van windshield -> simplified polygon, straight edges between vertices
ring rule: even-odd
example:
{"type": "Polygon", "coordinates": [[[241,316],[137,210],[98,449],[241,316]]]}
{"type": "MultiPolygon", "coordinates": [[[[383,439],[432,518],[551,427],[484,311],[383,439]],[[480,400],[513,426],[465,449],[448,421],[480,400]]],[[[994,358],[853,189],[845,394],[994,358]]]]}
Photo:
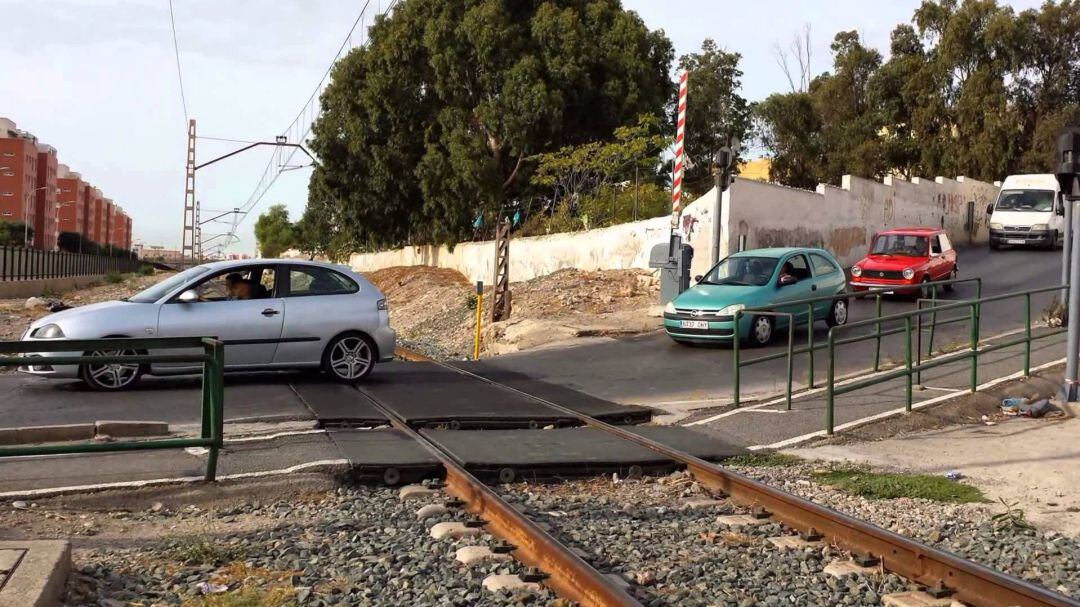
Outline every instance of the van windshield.
{"type": "Polygon", "coordinates": [[[730,257],[722,261],[705,275],[699,284],[712,285],[760,286],[766,285],[770,281],[778,261],[778,258],[760,257],[741,257],[730,257]]]}
{"type": "Polygon", "coordinates": [[[994,209],[998,211],[1031,212],[1049,212],[1054,210],[1054,204],[1055,192],[1048,190],[1003,190],[994,209]]]}

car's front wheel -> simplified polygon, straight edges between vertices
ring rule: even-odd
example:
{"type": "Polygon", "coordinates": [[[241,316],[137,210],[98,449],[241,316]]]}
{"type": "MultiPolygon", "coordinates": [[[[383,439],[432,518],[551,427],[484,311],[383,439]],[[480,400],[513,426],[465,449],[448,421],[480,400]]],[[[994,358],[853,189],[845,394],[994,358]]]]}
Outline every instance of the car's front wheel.
{"type": "Polygon", "coordinates": [[[750,331],[749,338],[752,345],[759,346],[765,346],[772,340],[774,323],[772,317],[768,316],[758,316],[753,319],[750,331]]]}
{"type": "Polygon", "coordinates": [[[828,316],[826,319],[826,323],[829,327],[833,327],[845,325],[848,319],[848,301],[844,299],[838,299],[833,302],[828,316]]]}
{"type": "MultiPolygon", "coordinates": [[[[143,370],[139,364],[114,363],[84,363],[80,368],[79,372],[81,380],[95,391],[119,391],[128,389],[136,385],[141,377],[143,370]]],[[[100,357],[124,355],[137,355],[142,353],[135,350],[109,350],[88,352],[88,356],[100,357]]]]}
{"type": "Polygon", "coordinates": [[[351,332],[338,336],[328,344],[323,356],[322,366],[325,373],[336,381],[347,383],[354,383],[364,378],[371,372],[375,365],[375,347],[369,338],[360,333],[351,332]]]}

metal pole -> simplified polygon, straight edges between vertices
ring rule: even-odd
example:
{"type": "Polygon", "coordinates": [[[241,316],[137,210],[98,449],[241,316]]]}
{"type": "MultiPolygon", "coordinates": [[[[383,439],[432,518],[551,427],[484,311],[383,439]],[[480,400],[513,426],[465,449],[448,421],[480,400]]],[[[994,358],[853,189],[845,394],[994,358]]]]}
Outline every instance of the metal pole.
{"type": "MultiPolygon", "coordinates": [[[[1080,246],[1075,246],[1070,249],[1068,309],[1067,358],[1066,366],[1065,383],[1063,387],[1064,397],[1067,402],[1077,402],[1078,392],[1077,358],[1080,345],[1080,246]]],[[[1080,203],[1079,199],[1069,201],[1068,206],[1072,207],[1069,230],[1074,232],[1080,228],[1080,211],[1077,207],[1080,203]]]]}
{"type": "Polygon", "coordinates": [[[476,323],[474,341],[474,360],[479,360],[481,343],[482,307],[483,309],[483,281],[477,281],[476,286],[477,301],[476,306],[476,323]]]}
{"type": "Polygon", "coordinates": [[[907,371],[906,378],[906,391],[905,410],[910,413],[912,409],[913,395],[912,360],[912,324],[911,317],[909,316],[904,318],[905,324],[905,334],[906,338],[905,349],[905,363],[907,371]]]}
{"type": "Polygon", "coordinates": [[[713,218],[711,264],[719,263],[720,257],[722,227],[721,223],[723,190],[722,187],[722,167],[715,167],[714,189],[716,196],[713,206],[713,218]]]}
{"type": "MultiPolygon", "coordinates": [[[[789,317],[789,331],[788,340],[787,363],[786,404],[786,408],[789,412],[792,408],[793,354],[794,347],[795,325],[795,319],[793,313],[789,317]]],[[[813,356],[813,351],[810,355],[813,356]]]]}
{"type": "Polygon", "coordinates": [[[1031,292],[1025,293],[1025,336],[1024,377],[1030,377],[1031,344],[1032,336],[1031,313],[1031,292]]]}
{"type": "MultiPolygon", "coordinates": [[[[881,347],[882,340],[881,331],[881,324],[879,320],[875,325],[876,327],[876,344],[874,364],[874,372],[878,372],[880,369],[881,347]]],[[[875,318],[880,319],[881,315],[882,299],[882,295],[876,295],[875,312],[875,318]]]]}
{"type": "Polygon", "coordinates": [[[741,311],[736,310],[733,320],[734,327],[732,351],[733,353],[733,404],[736,409],[740,406],[740,350],[741,332],[739,327],[740,323],[741,311]]]}
{"type": "MultiPolygon", "coordinates": [[[[814,330],[813,303],[808,304],[807,332],[808,336],[808,389],[814,389],[815,385],[814,356],[815,358],[814,345],[814,330]]],[[[792,322],[796,321],[794,313],[792,316],[792,322]]]]}
{"type": "Polygon", "coordinates": [[[835,358],[835,343],[833,331],[831,328],[828,333],[827,346],[828,357],[827,362],[827,390],[826,398],[827,402],[826,413],[826,431],[829,436],[834,435],[834,398],[835,366],[834,362],[835,358]]]}
{"type": "Polygon", "coordinates": [[[971,325],[970,332],[971,366],[970,371],[970,391],[974,393],[977,389],[978,381],[978,350],[979,336],[978,313],[978,303],[971,305],[970,318],[971,325]]]}
{"type": "MultiPolygon", "coordinates": [[[[1065,214],[1064,222],[1065,230],[1062,254],[1062,262],[1061,285],[1069,285],[1072,233],[1072,202],[1067,200],[1064,204],[1065,214]]],[[[1063,287],[1060,296],[1060,300],[1063,304],[1067,301],[1069,288],[1063,287]]]]}

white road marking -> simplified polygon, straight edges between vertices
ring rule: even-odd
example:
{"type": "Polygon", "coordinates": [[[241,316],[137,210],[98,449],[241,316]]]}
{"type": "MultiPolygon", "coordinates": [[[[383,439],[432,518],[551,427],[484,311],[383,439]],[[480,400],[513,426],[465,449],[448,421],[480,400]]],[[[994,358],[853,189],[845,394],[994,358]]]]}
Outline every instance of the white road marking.
{"type": "MultiPolygon", "coordinates": [[[[815,438],[827,436],[825,429],[766,445],[758,445],[747,447],[752,451],[767,449],[779,449],[793,446],[815,438]]],[[[878,414],[855,420],[836,426],[834,430],[839,431],[849,429],[879,420],[905,413],[906,408],[899,408],[878,414]]],[[[977,391],[985,390],[1006,382],[1024,377],[1023,370],[1010,375],[998,378],[977,386],[977,391]]],[[[912,410],[917,410],[955,398],[956,394],[947,394],[913,404],[912,410]]],[[[1065,363],[1065,357],[1033,368],[1032,373],[1060,365],[1065,363]]]]}
{"type": "MultiPolygon", "coordinates": [[[[143,488],[143,487],[194,483],[205,481],[203,476],[169,478],[140,481],[131,481],[27,490],[6,492],[0,493],[0,498],[39,498],[74,493],[125,488],[143,488]]],[[[282,469],[226,475],[219,475],[216,480],[221,481],[268,477],[295,473],[315,468],[335,466],[347,466],[352,463],[344,458],[334,460],[321,460],[299,464],[282,469]]]]}

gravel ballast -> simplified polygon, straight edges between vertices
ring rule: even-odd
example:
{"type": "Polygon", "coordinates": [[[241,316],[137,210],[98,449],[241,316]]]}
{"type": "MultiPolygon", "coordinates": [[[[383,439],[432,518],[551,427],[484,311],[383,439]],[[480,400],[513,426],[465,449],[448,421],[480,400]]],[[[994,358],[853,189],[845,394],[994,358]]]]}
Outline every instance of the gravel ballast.
{"type": "MultiPolygon", "coordinates": [[[[193,551],[191,537],[165,538],[152,547],[102,549],[80,554],[64,605],[124,605],[136,600],[143,605],[201,605],[202,595],[216,589],[199,585],[207,582],[223,594],[251,590],[266,595],[258,604],[273,607],[280,605],[447,606],[546,604],[554,597],[546,589],[534,594],[491,593],[480,586],[489,574],[521,572],[521,566],[514,561],[466,568],[454,560],[455,551],[463,545],[496,543],[488,534],[456,541],[432,539],[427,530],[438,521],[465,520],[455,512],[419,521],[415,512],[425,504],[445,501],[444,495],[401,502],[395,489],[362,487],[337,490],[319,501],[253,503],[205,514],[209,522],[241,518],[269,518],[280,522],[247,532],[214,534],[210,539],[215,553],[232,562],[183,563],[193,551]]],[[[170,512],[142,515],[161,517],[161,524],[169,524],[170,512]]]]}

